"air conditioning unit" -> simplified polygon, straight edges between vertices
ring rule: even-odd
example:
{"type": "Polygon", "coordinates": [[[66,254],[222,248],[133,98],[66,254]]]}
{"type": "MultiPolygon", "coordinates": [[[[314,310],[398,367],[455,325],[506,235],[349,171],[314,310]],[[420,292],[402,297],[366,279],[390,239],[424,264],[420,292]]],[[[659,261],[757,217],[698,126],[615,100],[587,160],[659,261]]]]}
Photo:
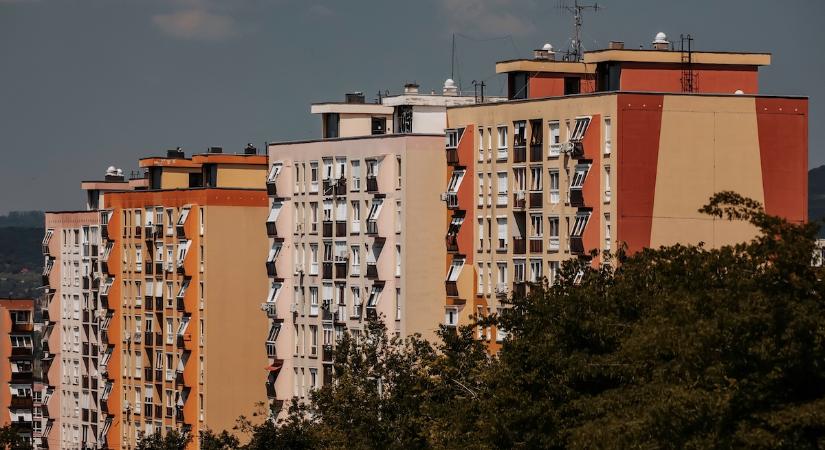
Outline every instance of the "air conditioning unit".
{"type": "Polygon", "coordinates": [[[296,303],[294,303],[290,305],[290,312],[293,313],[297,313],[298,311],[298,304],[296,303]]]}
{"type": "Polygon", "coordinates": [[[448,193],[446,192],[440,194],[440,200],[443,201],[447,201],[448,197],[448,193]]]}
{"type": "Polygon", "coordinates": [[[131,336],[130,332],[125,332],[124,336],[124,340],[127,342],[130,342],[131,340],[131,336]]]}
{"type": "Polygon", "coordinates": [[[526,195],[525,192],[526,191],[520,190],[515,192],[516,200],[520,200],[518,201],[524,200],[526,195]]]}
{"type": "Polygon", "coordinates": [[[507,284],[505,283],[497,283],[496,286],[496,294],[506,294],[508,290],[507,284]]]}
{"type": "Polygon", "coordinates": [[[127,411],[131,410],[131,405],[129,401],[127,400],[125,400],[124,403],[124,409],[127,411]]]}

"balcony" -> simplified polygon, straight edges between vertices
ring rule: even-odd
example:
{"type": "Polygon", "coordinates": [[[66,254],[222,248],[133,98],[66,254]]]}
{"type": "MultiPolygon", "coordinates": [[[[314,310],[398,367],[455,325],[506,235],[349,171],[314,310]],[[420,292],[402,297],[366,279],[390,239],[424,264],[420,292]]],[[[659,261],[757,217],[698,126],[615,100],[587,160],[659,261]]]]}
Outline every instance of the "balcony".
{"type": "Polygon", "coordinates": [[[378,193],[379,189],[378,188],[378,184],[377,177],[373,175],[368,175],[366,178],[366,192],[369,193],[378,193]]]}
{"type": "Polygon", "coordinates": [[[30,368],[28,371],[18,372],[11,372],[11,381],[16,382],[20,382],[31,383],[33,378],[32,372],[30,368]]]}
{"type": "Polygon", "coordinates": [[[331,179],[325,179],[323,180],[322,181],[322,192],[324,196],[331,196],[334,194],[335,190],[335,181],[331,179]]]}
{"type": "Polygon", "coordinates": [[[520,238],[514,237],[513,240],[513,254],[520,255],[526,254],[526,243],[524,238],[520,238]]]}
{"type": "Polygon", "coordinates": [[[261,310],[265,312],[268,318],[275,319],[277,319],[276,305],[275,302],[265,302],[261,304],[261,310]]]}
{"type": "Polygon", "coordinates": [[[374,263],[367,263],[366,277],[369,279],[373,280],[378,279],[378,274],[377,265],[374,263]]]}
{"type": "Polygon", "coordinates": [[[24,397],[12,396],[9,407],[11,409],[32,409],[33,405],[33,401],[31,397],[24,397]]]}
{"type": "Polygon", "coordinates": [[[444,194],[446,203],[448,209],[453,210],[458,209],[459,205],[458,197],[457,196],[457,192],[448,192],[444,194]]]}
{"type": "Polygon", "coordinates": [[[333,346],[331,345],[323,345],[322,348],[322,362],[325,363],[331,364],[333,361],[334,353],[333,346]]]}
{"type": "Polygon", "coordinates": [[[274,384],[266,381],[265,385],[266,393],[268,398],[273,399],[277,396],[275,391],[274,384]]]}
{"type": "Polygon", "coordinates": [[[366,230],[366,234],[369,235],[376,235],[378,234],[378,230],[377,221],[373,220],[368,220],[367,223],[366,230]]]}
{"type": "Polygon", "coordinates": [[[163,266],[163,262],[155,262],[154,267],[154,269],[156,276],[162,278],[163,276],[164,267],[163,266]]]}
{"type": "Polygon", "coordinates": [[[581,188],[570,188],[570,206],[577,207],[581,207],[585,206],[584,198],[583,196],[583,192],[581,188]]]}
{"type": "Polygon", "coordinates": [[[543,144],[535,144],[530,146],[530,162],[541,162],[543,159],[543,144]]]}
{"type": "Polygon", "coordinates": [[[269,261],[267,262],[266,263],[266,269],[268,277],[277,278],[277,271],[275,261],[269,261]]]}
{"type": "Polygon", "coordinates": [[[348,269],[348,265],[346,261],[339,261],[335,263],[335,279],[344,279],[347,277],[348,269]]]}
{"type": "Polygon", "coordinates": [[[531,237],[529,240],[529,249],[530,253],[543,253],[543,241],[541,237],[531,237]]]}
{"type": "Polygon", "coordinates": [[[447,148],[446,151],[447,164],[450,165],[458,165],[459,163],[458,151],[457,148],[447,148]]]}
{"type": "Polygon", "coordinates": [[[451,297],[455,298],[459,296],[459,294],[456,281],[445,281],[446,296],[451,297]]]}
{"type": "Polygon", "coordinates": [[[347,234],[346,221],[336,221],[335,224],[335,233],[336,237],[345,237],[347,234]]]}
{"type": "Polygon", "coordinates": [[[514,209],[522,209],[526,208],[526,196],[524,191],[518,191],[513,194],[513,205],[514,209]]]}
{"type": "Polygon", "coordinates": [[[274,238],[279,237],[278,234],[276,224],[275,222],[267,222],[266,224],[267,236],[271,238],[274,238]]]}
{"type": "Polygon", "coordinates": [[[513,296],[517,298],[523,298],[526,294],[526,283],[523,281],[518,281],[513,284],[513,296]]]}
{"type": "Polygon", "coordinates": [[[518,147],[514,147],[513,154],[513,163],[522,163],[526,162],[526,147],[522,146],[518,147]]]}
{"type": "Polygon", "coordinates": [[[332,276],[333,268],[332,269],[333,263],[331,262],[323,262],[322,265],[322,279],[327,280],[331,280],[332,276]]]}
{"type": "Polygon", "coordinates": [[[334,222],[326,220],[322,222],[322,237],[326,237],[329,238],[333,237],[333,223],[334,222]]]}
{"type": "Polygon", "coordinates": [[[33,351],[31,347],[12,347],[11,350],[11,356],[26,356],[31,357],[33,351]]]}
{"type": "Polygon", "coordinates": [[[27,332],[25,333],[32,332],[34,329],[34,325],[33,323],[21,322],[14,322],[11,327],[13,332],[27,332]]]}
{"type": "Polygon", "coordinates": [[[454,234],[448,234],[445,239],[446,243],[447,251],[453,253],[458,252],[459,248],[458,247],[457,236],[454,234]]]}
{"type": "Polygon", "coordinates": [[[542,208],[543,204],[543,192],[529,192],[529,208],[534,209],[538,209],[542,208]]]}
{"type": "Polygon", "coordinates": [[[272,182],[267,182],[267,195],[274,197],[278,197],[276,183],[272,182]]]}
{"type": "Polygon", "coordinates": [[[105,224],[101,224],[100,227],[100,231],[102,239],[107,240],[109,239],[108,227],[109,226],[105,224]]]}
{"type": "Polygon", "coordinates": [[[83,276],[82,279],[82,289],[85,290],[89,290],[91,286],[91,281],[90,277],[87,276],[83,276]]]}
{"type": "Polygon", "coordinates": [[[176,310],[180,312],[186,311],[185,310],[185,304],[184,299],[179,297],[180,298],[176,298],[176,310]]]}
{"type": "Polygon", "coordinates": [[[576,255],[584,255],[584,248],[583,241],[581,236],[570,236],[570,253],[576,255]]]}

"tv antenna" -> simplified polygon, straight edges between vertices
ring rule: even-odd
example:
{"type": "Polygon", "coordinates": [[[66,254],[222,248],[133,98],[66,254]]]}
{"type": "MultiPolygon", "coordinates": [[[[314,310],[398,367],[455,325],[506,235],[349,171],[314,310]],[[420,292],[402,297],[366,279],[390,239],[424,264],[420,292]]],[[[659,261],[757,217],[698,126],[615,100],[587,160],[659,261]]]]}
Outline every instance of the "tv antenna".
{"type": "Polygon", "coordinates": [[[565,10],[573,14],[574,18],[574,36],[571,44],[571,48],[566,53],[566,60],[581,61],[583,56],[583,49],[581,39],[581,32],[583,24],[583,11],[590,9],[597,11],[604,8],[596,3],[589,5],[580,4],[578,0],[574,0],[571,6],[567,0],[558,0],[557,8],[565,10]]]}

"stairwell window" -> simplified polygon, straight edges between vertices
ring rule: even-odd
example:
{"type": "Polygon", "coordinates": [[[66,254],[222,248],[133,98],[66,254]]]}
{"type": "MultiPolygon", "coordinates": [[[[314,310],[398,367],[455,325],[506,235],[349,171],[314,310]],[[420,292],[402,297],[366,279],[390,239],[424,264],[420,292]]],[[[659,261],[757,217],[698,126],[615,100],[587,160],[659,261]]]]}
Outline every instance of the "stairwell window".
{"type": "Polygon", "coordinates": [[[401,274],[401,264],[402,260],[401,255],[401,248],[400,244],[396,244],[396,263],[395,276],[400,278],[401,274]]]}
{"type": "Polygon", "coordinates": [[[550,204],[558,204],[560,200],[559,181],[559,173],[558,169],[550,169],[549,174],[549,180],[550,204]]]}
{"type": "Polygon", "coordinates": [[[458,309],[453,307],[449,307],[445,309],[445,325],[448,326],[453,327],[457,326],[458,318],[458,309]]]}
{"type": "Polygon", "coordinates": [[[609,155],[612,150],[612,121],[610,117],[604,117],[604,154],[609,155]]]}
{"type": "Polygon", "coordinates": [[[549,138],[548,156],[552,158],[560,157],[561,150],[560,129],[560,125],[559,121],[555,120],[549,122],[549,138]]]}
{"type": "Polygon", "coordinates": [[[310,193],[317,193],[319,189],[318,178],[319,180],[319,174],[318,161],[310,161],[310,193]]]}
{"type": "Polygon", "coordinates": [[[507,126],[500,126],[497,128],[498,132],[498,142],[496,160],[506,160],[508,156],[508,141],[507,136],[508,132],[507,130],[507,126]]]}
{"type": "Polygon", "coordinates": [[[609,213],[605,213],[604,216],[605,229],[605,233],[604,250],[609,252],[611,249],[611,217],[609,213]]]}
{"type": "Polygon", "coordinates": [[[604,199],[604,203],[610,203],[612,199],[611,180],[611,168],[609,165],[604,167],[605,184],[604,199]]]}
{"type": "Polygon", "coordinates": [[[508,234],[507,217],[500,217],[496,219],[497,223],[497,251],[506,251],[508,242],[508,234]]]}
{"type": "Polygon", "coordinates": [[[317,285],[309,287],[310,299],[310,309],[309,316],[317,316],[319,311],[318,289],[317,285]]]}
{"type": "Polygon", "coordinates": [[[351,191],[360,191],[361,187],[361,169],[360,160],[355,159],[350,162],[351,168],[351,191]]]}
{"type": "Polygon", "coordinates": [[[484,160],[484,130],[483,128],[479,128],[478,133],[478,161],[481,162],[484,160]]]}

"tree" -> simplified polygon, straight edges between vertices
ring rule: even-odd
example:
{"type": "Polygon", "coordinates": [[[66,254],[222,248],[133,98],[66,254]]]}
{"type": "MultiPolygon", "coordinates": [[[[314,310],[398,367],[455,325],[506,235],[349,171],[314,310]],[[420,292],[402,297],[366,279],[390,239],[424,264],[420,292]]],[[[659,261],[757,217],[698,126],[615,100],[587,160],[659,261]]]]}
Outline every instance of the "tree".
{"type": "Polygon", "coordinates": [[[162,433],[161,430],[157,430],[152,434],[141,438],[136,446],[136,450],[184,450],[192,438],[188,432],[180,432],[176,430],[167,431],[166,433],[162,433]]]}
{"type": "Polygon", "coordinates": [[[762,232],[760,236],[748,243],[716,249],[681,245],[645,250],[631,256],[620,254],[618,268],[591,269],[580,262],[565,265],[561,283],[541,286],[524,298],[517,298],[496,322],[510,334],[488,379],[491,396],[486,410],[495,412],[481,429],[484,439],[500,447],[589,448],[736,448],[821,448],[825,443],[825,308],[820,271],[810,266],[817,224],[794,224],[766,215],[758,203],[729,192],[716,194],[702,211],[717,217],[748,221],[762,232]],[[573,282],[578,271],[585,272],[580,284],[573,282]]]}
{"type": "Polygon", "coordinates": [[[480,326],[494,325],[508,334],[499,353],[489,358],[469,328],[440,330],[437,345],[417,337],[391,339],[381,321],[369,321],[362,339],[347,335],[337,344],[334,362],[336,381],[311,393],[308,402],[291,405],[286,419],[245,428],[252,436],[249,448],[644,448],[825,448],[825,272],[810,266],[818,224],[794,224],[766,214],[759,203],[730,192],[717,193],[701,211],[718,218],[748,221],[760,234],[750,242],[713,249],[702,245],[676,245],[629,254],[603,255],[597,267],[582,259],[564,263],[557,284],[536,283],[525,297],[513,297],[502,313],[479,321],[480,326]]]}
{"type": "Polygon", "coordinates": [[[206,430],[200,432],[200,450],[232,450],[240,447],[240,442],[238,438],[225,430],[219,434],[215,434],[212,430],[207,428],[206,430]]]}
{"type": "Polygon", "coordinates": [[[17,450],[25,450],[33,448],[24,438],[19,435],[18,430],[11,425],[0,427],[0,449],[17,450]]]}

